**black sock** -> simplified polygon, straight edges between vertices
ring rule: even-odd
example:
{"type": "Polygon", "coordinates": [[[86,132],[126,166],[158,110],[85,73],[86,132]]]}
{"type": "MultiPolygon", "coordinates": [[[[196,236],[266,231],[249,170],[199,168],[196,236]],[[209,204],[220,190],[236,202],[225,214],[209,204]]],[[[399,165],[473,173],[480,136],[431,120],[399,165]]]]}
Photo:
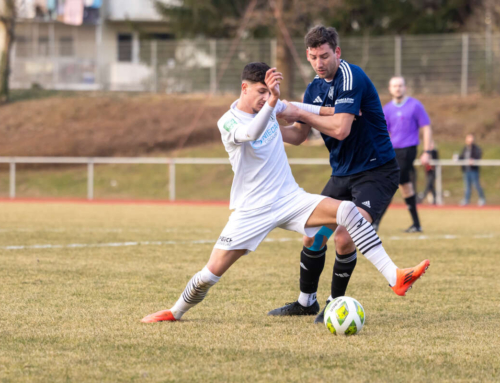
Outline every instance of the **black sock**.
{"type": "Polygon", "coordinates": [[[413,221],[413,225],[417,227],[420,227],[420,223],[417,211],[416,204],[416,197],[415,195],[411,196],[413,197],[405,198],[405,202],[407,205],[413,221]]]}
{"type": "Polygon", "coordinates": [[[300,291],[309,294],[316,293],[318,288],[319,279],[325,264],[325,255],[327,248],[326,244],[325,247],[318,251],[313,251],[304,247],[301,253],[300,274],[300,291]]]}
{"type": "Polygon", "coordinates": [[[331,288],[331,294],[332,298],[344,296],[351,276],[353,272],[356,265],[357,259],[356,249],[354,252],[348,254],[342,255],[337,253],[334,265],[333,272],[331,288]]]}

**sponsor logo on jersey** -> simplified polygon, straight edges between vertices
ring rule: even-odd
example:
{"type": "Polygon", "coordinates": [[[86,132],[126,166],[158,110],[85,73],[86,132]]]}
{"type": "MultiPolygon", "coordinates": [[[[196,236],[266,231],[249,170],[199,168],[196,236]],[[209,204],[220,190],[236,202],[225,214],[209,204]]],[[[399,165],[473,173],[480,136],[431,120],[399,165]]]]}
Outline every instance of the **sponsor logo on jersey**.
{"type": "Polygon", "coordinates": [[[334,86],[330,87],[330,89],[328,93],[328,98],[329,98],[333,100],[334,87],[332,87],[334,86]]]}
{"type": "Polygon", "coordinates": [[[352,103],[350,104],[354,103],[354,99],[352,98],[341,98],[343,99],[338,99],[335,101],[335,105],[339,104],[348,103],[352,103]]]}
{"type": "Polygon", "coordinates": [[[371,208],[371,206],[370,201],[366,201],[364,202],[361,203],[369,208],[371,208]]]}
{"type": "Polygon", "coordinates": [[[258,140],[251,142],[251,146],[255,149],[261,148],[269,143],[278,136],[279,128],[279,123],[275,122],[269,127],[268,127],[259,140],[258,140]]]}
{"type": "Polygon", "coordinates": [[[224,124],[223,128],[227,131],[229,132],[236,126],[237,122],[235,119],[231,119],[224,124]]]}
{"type": "Polygon", "coordinates": [[[319,97],[321,96],[317,96],[315,100],[314,99],[313,103],[321,103],[323,102],[321,98],[319,97]]]}

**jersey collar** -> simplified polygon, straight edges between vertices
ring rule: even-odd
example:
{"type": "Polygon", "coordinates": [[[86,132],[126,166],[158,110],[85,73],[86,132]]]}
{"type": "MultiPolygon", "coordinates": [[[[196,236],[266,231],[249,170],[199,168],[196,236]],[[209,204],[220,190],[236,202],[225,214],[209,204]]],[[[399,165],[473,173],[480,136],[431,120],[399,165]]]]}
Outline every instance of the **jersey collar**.
{"type": "Polygon", "coordinates": [[[252,118],[256,116],[256,114],[250,114],[243,111],[237,108],[237,104],[239,100],[238,98],[236,101],[234,101],[230,108],[230,111],[236,116],[242,118],[252,118]]]}
{"type": "Polygon", "coordinates": [[[333,79],[332,82],[338,78],[341,74],[342,71],[340,69],[340,65],[345,62],[347,65],[347,61],[346,63],[342,58],[339,65],[339,68],[338,66],[337,70],[333,79]]]}
{"type": "Polygon", "coordinates": [[[400,108],[404,106],[410,98],[408,95],[407,98],[406,96],[402,103],[398,104],[394,102],[394,100],[391,101],[394,106],[400,108]]]}

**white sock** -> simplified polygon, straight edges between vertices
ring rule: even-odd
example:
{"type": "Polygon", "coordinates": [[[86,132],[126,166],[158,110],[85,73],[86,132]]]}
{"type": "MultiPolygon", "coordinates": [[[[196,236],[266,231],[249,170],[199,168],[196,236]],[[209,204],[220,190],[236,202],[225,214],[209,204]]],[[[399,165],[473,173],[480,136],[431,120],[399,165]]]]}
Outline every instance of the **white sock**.
{"type": "Polygon", "coordinates": [[[360,251],[383,275],[391,286],[395,286],[397,279],[397,267],[390,258],[383,247],[380,239],[370,223],[362,216],[354,203],[350,201],[342,201],[337,212],[337,224],[345,227],[349,233],[353,241],[360,251]]]}
{"type": "Polygon", "coordinates": [[[309,307],[316,302],[317,298],[317,293],[311,293],[311,294],[300,292],[299,299],[298,297],[298,301],[302,306],[307,307],[309,307]]]}
{"type": "Polygon", "coordinates": [[[219,281],[221,277],[215,275],[207,269],[206,265],[201,271],[194,275],[188,283],[182,294],[174,306],[170,309],[175,319],[177,320],[181,319],[182,315],[204,299],[209,289],[219,281]]]}

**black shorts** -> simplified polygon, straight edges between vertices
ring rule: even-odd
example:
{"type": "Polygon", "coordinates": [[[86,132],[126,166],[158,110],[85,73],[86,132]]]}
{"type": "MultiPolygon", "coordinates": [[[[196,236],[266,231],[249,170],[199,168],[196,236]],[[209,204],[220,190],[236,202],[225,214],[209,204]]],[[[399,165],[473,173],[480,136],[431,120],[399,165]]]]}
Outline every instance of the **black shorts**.
{"type": "Polygon", "coordinates": [[[411,182],[411,176],[415,169],[414,168],[413,163],[416,158],[417,150],[417,146],[412,146],[405,148],[395,149],[397,162],[400,168],[400,177],[399,184],[401,185],[411,182]]]}
{"type": "Polygon", "coordinates": [[[353,201],[356,205],[369,213],[373,221],[377,220],[390,203],[394,195],[398,188],[399,174],[398,162],[394,159],[381,166],[357,174],[346,176],[332,176],[326,185],[321,194],[336,199],[353,201]]]}

